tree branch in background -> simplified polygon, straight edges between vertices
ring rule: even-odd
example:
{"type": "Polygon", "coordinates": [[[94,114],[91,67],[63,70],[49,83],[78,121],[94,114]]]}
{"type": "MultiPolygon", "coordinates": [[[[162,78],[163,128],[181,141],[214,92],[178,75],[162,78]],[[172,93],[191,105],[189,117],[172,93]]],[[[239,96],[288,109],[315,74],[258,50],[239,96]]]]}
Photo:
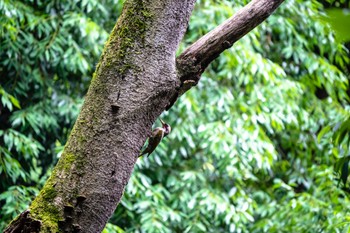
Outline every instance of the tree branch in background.
{"type": "Polygon", "coordinates": [[[284,0],[253,0],[233,16],[211,31],[198,40],[188,48],[177,58],[176,62],[178,73],[178,77],[181,81],[181,86],[177,96],[173,98],[172,104],[167,107],[168,110],[171,107],[178,97],[197,84],[201,75],[209,64],[225,50],[229,48],[237,41],[261,23],[275,11],[284,0]]]}

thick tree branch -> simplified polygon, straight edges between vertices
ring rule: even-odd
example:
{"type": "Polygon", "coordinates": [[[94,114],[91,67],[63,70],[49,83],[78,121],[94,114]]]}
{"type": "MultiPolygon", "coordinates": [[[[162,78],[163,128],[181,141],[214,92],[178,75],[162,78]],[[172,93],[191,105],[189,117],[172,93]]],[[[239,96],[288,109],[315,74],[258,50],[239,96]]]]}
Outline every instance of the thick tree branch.
{"type": "MultiPolygon", "coordinates": [[[[253,0],[233,16],[224,22],[213,30],[202,37],[183,52],[176,60],[177,65],[178,77],[181,81],[182,84],[177,97],[176,95],[171,103],[174,103],[178,97],[197,84],[201,75],[207,66],[225,50],[229,48],[237,41],[261,23],[274,12],[273,11],[285,0],[253,0]]],[[[167,109],[171,108],[170,104],[167,109]]]]}

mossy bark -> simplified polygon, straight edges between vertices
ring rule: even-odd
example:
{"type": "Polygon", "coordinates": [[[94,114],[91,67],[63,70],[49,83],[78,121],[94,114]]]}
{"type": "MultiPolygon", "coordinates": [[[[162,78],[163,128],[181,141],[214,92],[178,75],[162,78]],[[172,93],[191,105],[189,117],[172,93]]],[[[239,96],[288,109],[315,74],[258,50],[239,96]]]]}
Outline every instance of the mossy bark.
{"type": "Polygon", "coordinates": [[[175,64],[175,52],[188,24],[188,20],[194,5],[195,0],[180,1],[174,0],[126,0],[122,13],[106,44],[93,78],[83,106],[60,159],[51,176],[28,210],[11,223],[4,232],[101,232],[109,218],[113,213],[121,198],[143,144],[151,130],[152,124],[169,103],[171,97],[180,84],[176,77],[175,64]]]}

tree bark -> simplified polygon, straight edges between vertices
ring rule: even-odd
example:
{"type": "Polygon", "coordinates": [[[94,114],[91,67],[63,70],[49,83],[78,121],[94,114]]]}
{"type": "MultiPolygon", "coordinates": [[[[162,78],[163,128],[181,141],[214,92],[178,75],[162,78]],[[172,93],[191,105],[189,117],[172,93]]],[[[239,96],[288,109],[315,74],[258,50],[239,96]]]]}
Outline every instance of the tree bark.
{"type": "Polygon", "coordinates": [[[45,185],[28,210],[17,217],[4,232],[101,232],[109,218],[113,213],[122,196],[124,189],[129,179],[141,148],[151,131],[152,124],[161,113],[175,102],[178,96],[186,91],[187,86],[198,82],[200,75],[208,64],[224,50],[270,15],[283,0],[269,0],[253,1],[245,9],[237,13],[239,20],[232,18],[187,49],[177,60],[176,68],[175,53],[186,30],[195,0],[126,0],[122,13],[106,44],[90,86],[84,104],[59,161],[45,185]]]}

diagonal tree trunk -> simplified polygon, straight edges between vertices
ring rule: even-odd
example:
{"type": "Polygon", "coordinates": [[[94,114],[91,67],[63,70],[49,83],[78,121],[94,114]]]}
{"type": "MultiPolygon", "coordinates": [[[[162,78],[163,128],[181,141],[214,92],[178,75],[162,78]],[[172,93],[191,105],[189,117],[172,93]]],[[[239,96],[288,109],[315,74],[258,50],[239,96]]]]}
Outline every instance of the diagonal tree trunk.
{"type": "Polygon", "coordinates": [[[179,96],[197,83],[201,74],[210,62],[226,49],[269,16],[284,0],[254,0],[234,16],[191,46],[176,60],[175,53],[188,25],[188,21],[196,0],[126,0],[122,13],[106,44],[90,86],[84,104],[60,159],[51,176],[28,210],[19,215],[4,232],[101,232],[109,218],[113,213],[121,198],[143,144],[150,133],[153,122],[165,109],[169,109],[179,96]]]}

